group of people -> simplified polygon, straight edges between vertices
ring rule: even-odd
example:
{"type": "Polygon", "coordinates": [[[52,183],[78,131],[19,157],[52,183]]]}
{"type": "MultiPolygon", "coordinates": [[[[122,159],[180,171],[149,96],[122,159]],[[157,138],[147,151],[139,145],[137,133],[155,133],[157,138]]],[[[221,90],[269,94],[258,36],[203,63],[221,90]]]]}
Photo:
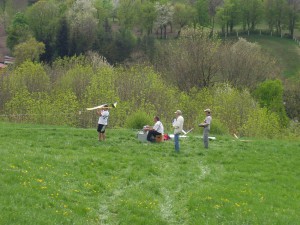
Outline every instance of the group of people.
{"type": "MultiPolygon", "coordinates": [[[[104,107],[99,109],[97,109],[97,114],[99,115],[97,131],[98,131],[98,137],[99,141],[104,141],[106,137],[105,133],[106,127],[108,123],[109,113],[108,109],[109,109],[108,105],[104,105],[104,107]]],[[[184,119],[181,110],[176,110],[175,113],[175,118],[172,124],[172,125],[174,129],[174,141],[175,151],[178,152],[180,151],[180,147],[179,142],[180,135],[183,131],[184,119]]],[[[155,137],[159,135],[163,135],[164,133],[164,127],[158,116],[154,116],[154,125],[152,126],[146,125],[143,129],[148,132],[147,135],[147,141],[151,142],[155,142],[155,137]]],[[[211,110],[209,109],[205,109],[204,111],[206,115],[206,116],[203,122],[199,124],[199,127],[203,127],[203,139],[204,147],[208,149],[209,140],[208,136],[209,136],[211,122],[212,120],[211,114],[211,110]]]]}

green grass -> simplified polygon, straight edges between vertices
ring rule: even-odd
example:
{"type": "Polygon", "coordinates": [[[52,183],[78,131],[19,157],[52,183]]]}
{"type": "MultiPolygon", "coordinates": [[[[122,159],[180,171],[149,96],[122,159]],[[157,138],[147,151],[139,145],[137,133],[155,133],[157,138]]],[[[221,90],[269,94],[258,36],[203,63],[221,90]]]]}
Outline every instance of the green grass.
{"type": "Polygon", "coordinates": [[[0,224],[31,224],[135,224],[156,224],[217,224],[238,225],[247,224],[268,225],[299,224],[300,218],[300,175],[299,171],[300,145],[299,141],[275,140],[255,140],[244,142],[228,137],[217,136],[217,140],[210,142],[209,150],[204,150],[200,137],[200,129],[195,131],[186,139],[181,141],[181,152],[176,155],[172,141],[149,145],[139,142],[136,137],[136,131],[121,129],[107,129],[107,141],[98,143],[96,129],[79,129],[64,127],[2,123],[0,125],[0,152],[1,156],[0,179],[0,213],[0,224]]]}
{"type": "Polygon", "coordinates": [[[294,41],[290,39],[277,37],[273,37],[266,35],[252,35],[248,36],[241,36],[249,41],[258,43],[261,47],[274,57],[276,58],[279,64],[283,71],[282,76],[286,78],[293,78],[300,79],[300,48],[298,44],[294,41]]]}

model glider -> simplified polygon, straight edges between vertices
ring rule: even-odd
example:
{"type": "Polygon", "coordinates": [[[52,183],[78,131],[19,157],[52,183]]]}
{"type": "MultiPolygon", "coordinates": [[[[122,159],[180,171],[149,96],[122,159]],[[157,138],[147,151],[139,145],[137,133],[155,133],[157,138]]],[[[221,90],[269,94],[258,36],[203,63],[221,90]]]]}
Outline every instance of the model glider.
{"type": "Polygon", "coordinates": [[[117,104],[117,102],[111,104],[110,105],[108,104],[103,104],[95,107],[89,108],[85,108],[88,110],[103,109],[116,108],[117,104]],[[108,107],[105,107],[105,105],[108,105],[108,107]]]}

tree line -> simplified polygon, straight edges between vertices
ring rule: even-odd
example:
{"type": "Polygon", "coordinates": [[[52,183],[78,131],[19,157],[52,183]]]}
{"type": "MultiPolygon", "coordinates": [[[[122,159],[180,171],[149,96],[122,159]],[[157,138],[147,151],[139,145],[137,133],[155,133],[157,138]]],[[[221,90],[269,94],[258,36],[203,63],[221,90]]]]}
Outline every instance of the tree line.
{"type": "Polygon", "coordinates": [[[120,63],[127,59],[137,49],[151,55],[153,38],[160,38],[165,39],[170,35],[178,37],[183,27],[188,25],[195,27],[199,25],[208,28],[212,34],[219,30],[226,34],[231,33],[238,27],[245,31],[254,31],[259,23],[265,23],[268,30],[281,34],[288,29],[288,36],[293,37],[300,14],[300,0],[203,0],[181,1],[142,1],[122,0],[118,1],[104,0],[71,0],[67,1],[49,0],[30,1],[29,6],[18,12],[14,7],[13,0],[3,0],[0,4],[0,16],[8,35],[7,45],[13,53],[17,45],[33,38],[45,44],[45,50],[41,56],[41,61],[51,62],[58,57],[77,55],[92,50],[106,57],[111,64],[120,63]]]}
{"type": "Polygon", "coordinates": [[[16,59],[15,64],[1,71],[0,88],[0,111],[9,121],[18,121],[55,124],[64,124],[82,127],[92,127],[96,120],[96,115],[86,111],[85,108],[108,102],[120,102],[121,107],[114,110],[111,123],[112,127],[122,127],[128,125],[127,118],[137,117],[144,112],[152,116],[157,114],[165,121],[171,121],[174,111],[179,108],[184,111],[188,127],[195,127],[197,122],[202,120],[203,108],[211,107],[214,112],[214,132],[227,133],[239,133],[243,135],[272,137],[280,135],[281,128],[290,133],[299,135],[299,125],[298,120],[300,113],[299,103],[300,95],[297,81],[279,81],[280,69],[275,59],[262,50],[257,44],[248,42],[244,39],[224,41],[213,31],[215,21],[219,20],[220,11],[229,2],[242,2],[240,1],[198,1],[187,4],[166,2],[147,2],[121,1],[115,5],[108,1],[97,0],[91,1],[46,1],[40,0],[28,7],[22,12],[16,13],[7,27],[8,33],[8,44],[12,50],[16,59]],[[193,14],[188,10],[182,15],[183,9],[176,9],[180,5],[200,12],[189,21],[178,18],[189,18],[193,14]],[[177,27],[178,31],[172,41],[167,40],[167,28],[173,30],[177,27]],[[214,16],[208,12],[206,6],[210,9],[213,2],[221,4],[215,10],[214,16]]]}
{"type": "Polygon", "coordinates": [[[288,121],[282,102],[283,98],[283,88],[281,80],[267,80],[261,83],[252,94],[246,89],[238,89],[225,82],[216,84],[212,87],[199,89],[195,87],[186,92],[167,82],[153,68],[146,65],[136,65],[129,68],[124,66],[112,67],[101,56],[91,52],[85,56],[75,56],[56,60],[51,66],[36,62],[26,61],[14,68],[10,67],[6,71],[1,73],[0,86],[0,112],[1,120],[16,122],[22,122],[44,124],[65,125],[79,127],[95,127],[98,120],[95,111],[89,111],[85,108],[107,103],[118,102],[117,108],[112,109],[109,123],[110,127],[142,128],[133,126],[132,120],[146,117],[149,120],[142,120],[142,126],[144,122],[151,122],[154,115],[158,115],[165,125],[166,132],[172,132],[171,122],[174,117],[174,111],[182,109],[185,119],[185,129],[197,128],[197,124],[203,120],[203,109],[210,107],[213,113],[214,121],[212,130],[213,134],[236,134],[244,136],[265,137],[273,138],[285,136],[298,137],[300,133],[299,126],[295,123],[288,121]]]}

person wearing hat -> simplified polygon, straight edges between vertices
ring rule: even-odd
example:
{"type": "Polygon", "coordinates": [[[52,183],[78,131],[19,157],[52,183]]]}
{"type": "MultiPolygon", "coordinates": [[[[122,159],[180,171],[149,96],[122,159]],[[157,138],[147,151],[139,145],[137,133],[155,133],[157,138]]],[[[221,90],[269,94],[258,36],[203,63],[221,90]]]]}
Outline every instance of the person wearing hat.
{"type": "Polygon", "coordinates": [[[203,133],[203,137],[204,147],[207,148],[208,148],[208,144],[209,140],[208,138],[210,130],[210,127],[212,119],[211,114],[211,110],[209,109],[205,109],[204,112],[206,113],[206,117],[204,121],[204,122],[199,124],[199,127],[203,127],[204,128],[203,133]]]}
{"type": "Polygon", "coordinates": [[[98,123],[97,132],[98,130],[98,140],[100,141],[104,141],[106,138],[105,132],[107,124],[108,124],[109,113],[108,109],[108,105],[104,105],[103,108],[100,108],[96,111],[99,116],[98,123]]]}
{"type": "Polygon", "coordinates": [[[179,110],[178,109],[175,113],[176,117],[174,120],[172,126],[173,124],[174,130],[174,137],[175,151],[178,152],[179,152],[180,147],[179,144],[179,136],[183,129],[184,119],[182,115],[182,112],[179,110]]]}

